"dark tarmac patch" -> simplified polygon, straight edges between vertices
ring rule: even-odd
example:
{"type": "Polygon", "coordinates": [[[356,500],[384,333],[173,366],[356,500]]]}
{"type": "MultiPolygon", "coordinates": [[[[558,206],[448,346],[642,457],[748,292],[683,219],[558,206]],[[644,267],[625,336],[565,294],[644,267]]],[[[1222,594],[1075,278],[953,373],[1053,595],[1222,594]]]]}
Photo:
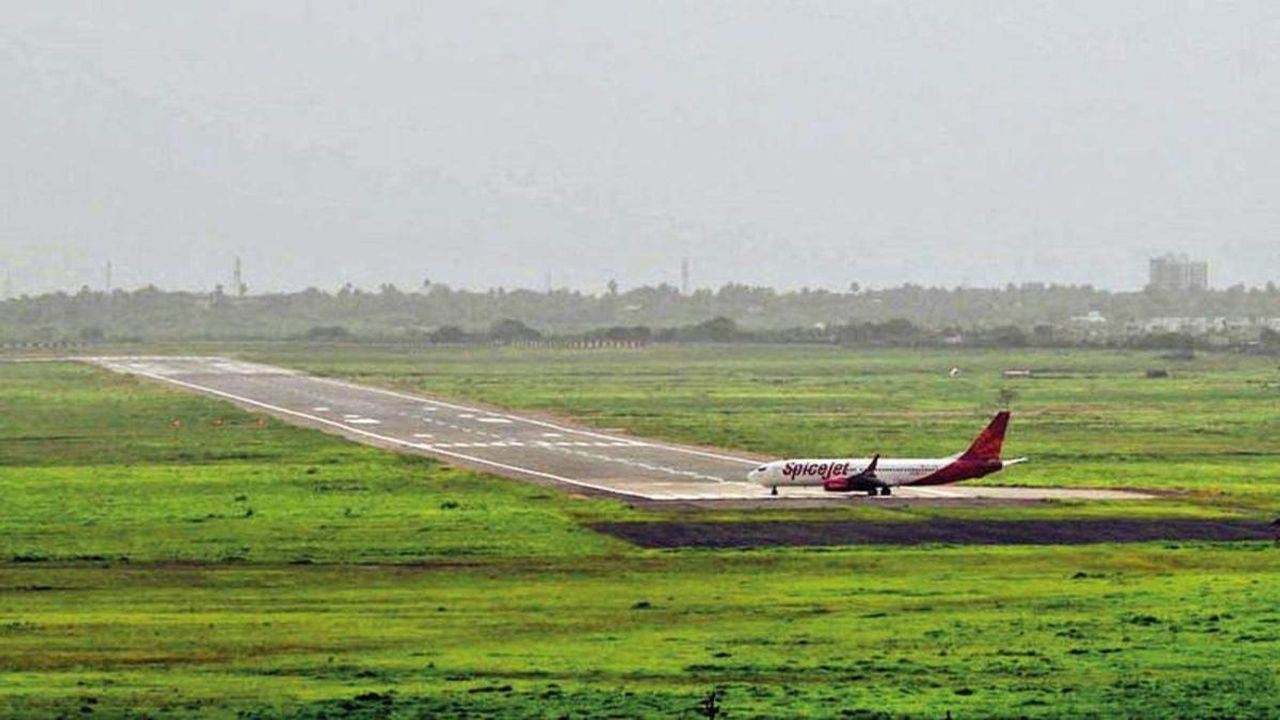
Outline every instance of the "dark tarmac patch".
{"type": "Polygon", "coordinates": [[[591,528],[645,548],[739,548],[788,546],[896,545],[943,544],[976,545],[1069,545],[1095,543],[1131,543],[1161,541],[1253,541],[1274,539],[1277,531],[1265,522],[1251,521],[1178,519],[1160,520],[1051,520],[993,521],[936,519],[916,522],[785,521],[711,522],[643,522],[595,523],[591,528]]]}

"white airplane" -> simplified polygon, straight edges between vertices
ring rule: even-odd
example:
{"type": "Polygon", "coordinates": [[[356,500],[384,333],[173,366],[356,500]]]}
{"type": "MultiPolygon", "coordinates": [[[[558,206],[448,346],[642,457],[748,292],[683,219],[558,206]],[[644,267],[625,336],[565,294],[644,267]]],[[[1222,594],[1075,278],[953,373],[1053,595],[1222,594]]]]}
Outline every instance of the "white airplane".
{"type": "Polygon", "coordinates": [[[890,495],[892,487],[948,484],[981,477],[1026,460],[1022,458],[1002,461],[1000,457],[1003,440],[1010,416],[1009,411],[1000,411],[965,452],[950,457],[934,459],[881,459],[879,453],[871,458],[833,459],[794,459],[780,460],[763,465],[748,473],[748,480],[770,488],[772,495],[778,495],[778,487],[820,486],[828,492],[864,492],[868,495],[890,495]]]}

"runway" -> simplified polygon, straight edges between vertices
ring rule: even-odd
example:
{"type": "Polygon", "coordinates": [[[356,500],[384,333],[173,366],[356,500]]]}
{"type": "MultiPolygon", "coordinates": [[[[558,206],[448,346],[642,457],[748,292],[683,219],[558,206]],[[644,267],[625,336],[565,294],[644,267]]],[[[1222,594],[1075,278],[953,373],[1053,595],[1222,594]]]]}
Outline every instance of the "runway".
{"type": "Polygon", "coordinates": [[[464,402],[452,402],[310,375],[283,368],[216,357],[140,356],[136,357],[90,357],[81,359],[112,371],[134,375],[217,398],[300,425],[338,433],[352,440],[385,448],[434,457],[452,463],[516,479],[555,484],[584,491],[650,501],[765,501],[802,499],[847,502],[876,502],[906,499],[1028,501],[1053,499],[1138,500],[1150,496],[1127,491],[954,485],[923,488],[899,487],[892,498],[834,495],[817,488],[787,488],[777,499],[770,496],[767,489],[745,481],[745,474],[762,460],[737,453],[659,442],[593,430],[464,402]]]}

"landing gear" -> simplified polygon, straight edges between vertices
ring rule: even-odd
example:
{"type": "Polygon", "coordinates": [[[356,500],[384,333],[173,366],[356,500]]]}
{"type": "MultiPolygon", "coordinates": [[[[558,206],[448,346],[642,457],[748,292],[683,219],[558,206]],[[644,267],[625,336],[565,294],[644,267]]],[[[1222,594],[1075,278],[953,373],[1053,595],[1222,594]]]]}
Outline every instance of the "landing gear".
{"type": "Polygon", "coordinates": [[[777,486],[772,486],[771,488],[770,495],[773,496],[777,496],[778,494],[778,490],[777,486]]]}
{"type": "Polygon", "coordinates": [[[881,496],[889,496],[892,494],[890,486],[883,486],[880,490],[881,496]]]}
{"type": "Polygon", "coordinates": [[[877,495],[877,489],[874,487],[872,487],[867,490],[867,494],[869,497],[873,497],[877,495]]]}

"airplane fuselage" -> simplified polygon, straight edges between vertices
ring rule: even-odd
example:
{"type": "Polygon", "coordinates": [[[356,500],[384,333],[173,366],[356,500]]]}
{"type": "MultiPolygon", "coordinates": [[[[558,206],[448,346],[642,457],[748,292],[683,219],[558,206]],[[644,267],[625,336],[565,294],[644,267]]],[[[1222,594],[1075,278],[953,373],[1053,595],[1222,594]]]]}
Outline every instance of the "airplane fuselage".
{"type": "MultiPolygon", "coordinates": [[[[873,477],[882,486],[923,485],[945,484],[981,477],[1000,470],[1004,464],[997,460],[966,460],[954,457],[926,459],[879,459],[873,477]]],[[[872,463],[872,458],[827,458],[823,459],[792,459],[776,461],[759,467],[749,474],[749,480],[768,487],[826,486],[833,481],[857,476],[872,463]]]]}

